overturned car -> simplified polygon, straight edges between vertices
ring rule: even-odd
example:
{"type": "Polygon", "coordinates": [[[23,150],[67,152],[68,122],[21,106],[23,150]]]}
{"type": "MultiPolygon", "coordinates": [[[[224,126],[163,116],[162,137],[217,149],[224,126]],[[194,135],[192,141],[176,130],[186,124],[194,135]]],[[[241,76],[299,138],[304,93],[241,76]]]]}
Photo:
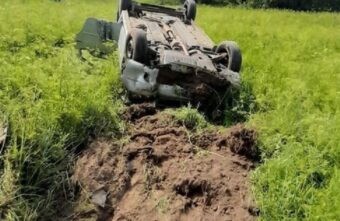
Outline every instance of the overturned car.
{"type": "Polygon", "coordinates": [[[76,37],[77,47],[80,51],[84,49],[100,51],[104,53],[110,52],[104,43],[108,41],[117,41],[121,68],[121,78],[130,99],[154,99],[162,101],[175,101],[181,103],[191,103],[215,113],[219,112],[224,109],[226,97],[230,96],[229,92],[240,85],[240,72],[242,60],[241,52],[237,44],[231,41],[225,41],[215,45],[212,41],[194,22],[196,15],[196,4],[194,0],[186,0],[181,8],[177,9],[134,2],[130,0],[119,0],[117,22],[109,22],[92,18],[87,19],[82,30],[76,37]]]}

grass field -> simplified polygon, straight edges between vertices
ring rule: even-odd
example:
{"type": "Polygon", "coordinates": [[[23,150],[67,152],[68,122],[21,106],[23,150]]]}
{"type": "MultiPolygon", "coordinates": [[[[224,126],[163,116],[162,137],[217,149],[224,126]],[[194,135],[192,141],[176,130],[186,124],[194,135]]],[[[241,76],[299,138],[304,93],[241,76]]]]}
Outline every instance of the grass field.
{"type": "Polygon", "coordinates": [[[216,42],[229,38],[236,40],[241,46],[244,55],[243,80],[251,85],[259,107],[258,111],[250,117],[249,123],[255,126],[259,130],[261,145],[265,159],[265,163],[256,170],[253,181],[254,191],[258,205],[261,209],[262,218],[266,220],[302,219],[311,220],[337,220],[340,215],[340,145],[340,30],[340,15],[324,13],[300,13],[273,11],[260,11],[237,9],[222,9],[204,7],[199,10],[198,22],[216,42]]]}
{"type": "MultiPolygon", "coordinates": [[[[340,14],[322,13],[299,13],[286,11],[238,9],[201,6],[198,11],[197,22],[216,43],[226,39],[237,40],[243,52],[244,62],[242,73],[244,88],[241,104],[248,102],[250,91],[256,98],[256,109],[252,109],[247,122],[258,130],[260,138],[260,147],[263,152],[263,163],[253,173],[253,192],[263,220],[337,220],[340,214],[340,14]]],[[[5,148],[0,151],[0,220],[36,220],[53,215],[55,205],[69,188],[68,169],[72,161],[72,151],[93,135],[103,135],[114,136],[124,131],[124,125],[118,117],[122,104],[119,96],[122,90],[118,78],[118,68],[115,54],[106,60],[92,59],[90,63],[80,62],[74,49],[73,39],[85,19],[90,16],[111,19],[115,16],[112,1],[84,1],[76,0],[59,3],[39,0],[2,0],[0,6],[0,123],[10,129],[5,148]]]]}

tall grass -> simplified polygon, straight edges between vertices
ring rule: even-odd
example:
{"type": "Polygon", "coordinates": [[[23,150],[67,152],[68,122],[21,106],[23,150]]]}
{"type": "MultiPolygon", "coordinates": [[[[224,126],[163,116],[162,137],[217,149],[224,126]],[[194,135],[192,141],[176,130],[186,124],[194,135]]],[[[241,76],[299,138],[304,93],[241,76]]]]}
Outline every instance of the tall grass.
{"type": "Polygon", "coordinates": [[[88,2],[81,1],[56,3],[52,1],[1,1],[0,6],[0,84],[0,119],[10,127],[6,147],[0,154],[0,219],[9,220],[30,220],[41,219],[45,220],[54,214],[57,200],[64,200],[64,191],[67,196],[68,168],[71,162],[73,150],[81,145],[91,136],[102,134],[113,134],[121,129],[122,125],[119,119],[118,114],[121,104],[118,98],[118,94],[121,87],[118,78],[117,62],[114,55],[105,60],[92,59],[91,62],[81,62],[74,47],[74,35],[80,29],[83,22],[88,16],[114,17],[110,10],[106,10],[109,2],[98,2],[94,6],[88,2]]]}
{"type": "Polygon", "coordinates": [[[242,73],[243,81],[251,86],[256,100],[258,112],[250,116],[249,122],[259,130],[261,146],[263,152],[264,162],[253,174],[253,187],[256,200],[261,210],[261,219],[268,220],[337,220],[340,216],[340,145],[340,15],[329,13],[296,13],[288,11],[231,9],[225,8],[201,7],[198,13],[198,22],[211,37],[217,42],[227,39],[238,41],[243,51],[244,61],[242,73]]]}
{"type": "MultiPolygon", "coordinates": [[[[340,15],[329,13],[296,13],[287,11],[234,9],[202,6],[198,11],[197,22],[216,43],[226,39],[237,41],[242,48],[244,59],[242,78],[246,86],[243,92],[241,106],[246,106],[251,94],[256,98],[256,113],[247,114],[248,123],[258,128],[264,162],[253,174],[253,187],[255,199],[261,211],[261,220],[336,220],[340,215],[340,146],[340,61],[340,15]]],[[[91,59],[91,64],[79,60],[74,49],[73,37],[80,29],[84,20],[89,16],[113,19],[115,10],[111,0],[83,1],[78,0],[57,2],[37,0],[3,0],[0,4],[0,120],[9,125],[9,136],[5,150],[1,154],[0,219],[13,220],[28,220],[43,219],[53,214],[55,204],[67,182],[68,176],[67,171],[73,149],[85,141],[89,136],[118,132],[122,126],[117,115],[121,105],[118,94],[121,89],[118,79],[117,62],[114,55],[106,60],[91,59]]]]}

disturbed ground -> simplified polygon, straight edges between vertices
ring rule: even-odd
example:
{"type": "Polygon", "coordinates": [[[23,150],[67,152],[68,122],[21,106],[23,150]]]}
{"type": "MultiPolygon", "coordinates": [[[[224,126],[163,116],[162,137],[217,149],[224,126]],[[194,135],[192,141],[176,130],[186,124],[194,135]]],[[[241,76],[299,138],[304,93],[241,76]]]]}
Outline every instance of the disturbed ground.
{"type": "Polygon", "coordinates": [[[115,141],[104,139],[97,139],[82,153],[76,163],[73,181],[79,185],[81,190],[79,203],[76,207],[74,213],[67,218],[71,220],[101,220],[105,221],[134,220],[253,220],[257,212],[251,200],[249,188],[249,173],[253,168],[258,156],[255,141],[256,135],[254,131],[247,129],[241,125],[237,125],[225,131],[218,131],[214,129],[208,129],[201,131],[190,131],[169,114],[162,112],[158,112],[150,105],[143,104],[130,106],[124,116],[129,123],[127,138],[115,141]]]}

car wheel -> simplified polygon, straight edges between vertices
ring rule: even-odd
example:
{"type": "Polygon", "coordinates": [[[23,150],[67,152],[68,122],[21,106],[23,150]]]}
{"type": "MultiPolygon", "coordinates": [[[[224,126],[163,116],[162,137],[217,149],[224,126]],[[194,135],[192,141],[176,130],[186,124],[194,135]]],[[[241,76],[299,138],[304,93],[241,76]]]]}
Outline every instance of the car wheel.
{"type": "Polygon", "coordinates": [[[147,41],[146,32],[140,29],[133,29],[129,35],[127,39],[126,50],[126,58],[128,59],[132,59],[136,61],[142,63],[146,63],[148,44],[147,46],[147,41]]]}
{"type": "Polygon", "coordinates": [[[120,16],[122,11],[125,10],[130,10],[132,6],[132,1],[130,0],[119,0],[118,5],[117,20],[117,22],[120,16]]]}
{"type": "Polygon", "coordinates": [[[191,20],[195,20],[196,14],[196,2],[193,0],[185,0],[184,5],[184,10],[186,19],[190,21],[191,20]]]}
{"type": "Polygon", "coordinates": [[[227,56],[220,61],[223,65],[224,65],[229,69],[235,72],[239,72],[241,68],[242,60],[241,50],[240,49],[236,42],[230,41],[224,41],[218,45],[215,52],[220,53],[227,53],[227,56]]]}

